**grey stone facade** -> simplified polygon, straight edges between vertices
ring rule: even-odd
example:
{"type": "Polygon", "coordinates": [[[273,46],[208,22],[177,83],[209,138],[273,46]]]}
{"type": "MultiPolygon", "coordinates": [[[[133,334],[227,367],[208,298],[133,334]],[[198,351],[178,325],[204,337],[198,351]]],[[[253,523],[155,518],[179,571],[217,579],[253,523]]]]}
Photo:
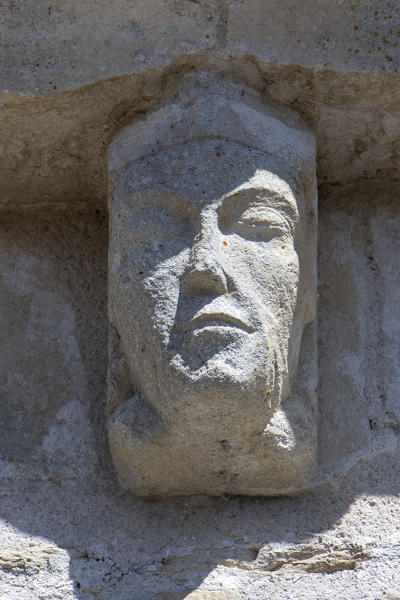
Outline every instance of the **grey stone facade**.
{"type": "MultiPolygon", "coordinates": [[[[396,2],[326,1],[313,2],[144,0],[139,2],[90,0],[51,3],[9,1],[0,6],[2,28],[1,105],[0,283],[3,348],[0,358],[2,435],[1,442],[0,598],[15,600],[137,600],[318,599],[327,597],[374,600],[400,597],[399,444],[399,276],[400,52],[400,14],[396,2]],[[188,112],[202,93],[191,95],[198,77],[208,87],[217,86],[228,107],[234,90],[244,90],[243,104],[250,94],[275,114],[295,115],[315,137],[316,156],[313,168],[318,184],[318,237],[318,283],[315,307],[318,339],[309,344],[306,357],[318,348],[317,423],[316,476],[302,494],[275,498],[225,494],[213,498],[205,494],[146,500],[127,490],[109,446],[110,396],[110,321],[115,330],[109,250],[113,248],[114,204],[108,200],[116,166],[107,161],[118,140],[128,139],[121,171],[145,143],[154,143],[148,119],[178,101],[188,112]]],[[[188,164],[167,148],[153,160],[179,169],[188,164]]],[[[206,152],[218,139],[195,144],[194,153],[206,152]]],[[[230,138],[222,150],[235,154],[230,138]]],[[[142,175],[133,166],[132,181],[142,175]]]]}

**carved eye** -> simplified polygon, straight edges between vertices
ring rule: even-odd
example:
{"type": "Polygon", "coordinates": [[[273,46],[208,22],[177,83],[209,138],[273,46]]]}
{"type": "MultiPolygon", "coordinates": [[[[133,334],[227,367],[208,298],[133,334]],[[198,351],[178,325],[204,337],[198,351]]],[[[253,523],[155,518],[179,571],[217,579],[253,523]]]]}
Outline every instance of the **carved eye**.
{"type": "Polygon", "coordinates": [[[237,222],[237,227],[239,235],[246,237],[251,237],[255,236],[260,239],[270,239],[273,237],[289,234],[289,228],[286,220],[278,211],[264,206],[256,205],[250,207],[242,213],[237,222]]]}
{"type": "Polygon", "coordinates": [[[275,237],[285,237],[290,235],[290,227],[283,213],[260,202],[254,202],[250,204],[248,203],[234,206],[230,206],[230,210],[223,209],[220,214],[220,223],[221,231],[226,234],[231,234],[235,233],[240,236],[251,241],[262,241],[266,242],[275,237]]]}

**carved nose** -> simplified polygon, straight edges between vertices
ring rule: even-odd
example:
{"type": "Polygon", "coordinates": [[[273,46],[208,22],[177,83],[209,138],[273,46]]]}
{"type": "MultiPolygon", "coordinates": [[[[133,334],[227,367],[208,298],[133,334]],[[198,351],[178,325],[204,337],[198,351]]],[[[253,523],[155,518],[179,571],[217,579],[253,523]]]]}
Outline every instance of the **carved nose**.
{"type": "Polygon", "coordinates": [[[193,294],[221,295],[227,292],[227,280],[219,260],[217,248],[217,243],[215,239],[202,236],[195,243],[191,250],[190,259],[188,266],[184,274],[182,283],[184,291],[193,294]]]}

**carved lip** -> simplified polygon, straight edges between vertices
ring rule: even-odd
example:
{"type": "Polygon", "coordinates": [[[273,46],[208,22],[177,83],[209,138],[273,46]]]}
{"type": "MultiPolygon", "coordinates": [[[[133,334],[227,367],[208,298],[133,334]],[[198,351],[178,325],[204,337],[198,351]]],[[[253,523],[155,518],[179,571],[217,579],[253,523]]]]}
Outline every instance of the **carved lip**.
{"type": "Polygon", "coordinates": [[[216,312],[210,313],[204,312],[195,316],[190,322],[191,328],[222,327],[234,327],[245,331],[248,333],[253,333],[256,329],[237,316],[232,315],[222,312],[216,312]]]}

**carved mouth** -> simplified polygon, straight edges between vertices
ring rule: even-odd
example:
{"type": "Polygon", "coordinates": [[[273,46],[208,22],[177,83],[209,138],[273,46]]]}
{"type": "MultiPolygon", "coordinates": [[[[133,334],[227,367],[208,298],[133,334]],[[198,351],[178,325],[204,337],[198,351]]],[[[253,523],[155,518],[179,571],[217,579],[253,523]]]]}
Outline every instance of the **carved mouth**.
{"type": "Polygon", "coordinates": [[[214,313],[202,313],[199,315],[194,317],[190,322],[191,329],[201,329],[211,327],[221,327],[228,328],[226,327],[240,329],[248,333],[252,333],[256,330],[250,325],[238,317],[220,312],[214,313]]]}

